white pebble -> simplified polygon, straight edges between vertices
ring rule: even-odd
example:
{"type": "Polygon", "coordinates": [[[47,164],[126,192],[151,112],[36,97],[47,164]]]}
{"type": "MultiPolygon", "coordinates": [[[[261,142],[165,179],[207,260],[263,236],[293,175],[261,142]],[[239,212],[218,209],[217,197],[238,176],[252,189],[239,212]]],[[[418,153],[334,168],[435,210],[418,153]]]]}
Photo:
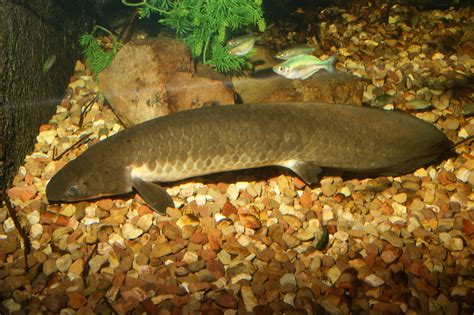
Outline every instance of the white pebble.
{"type": "Polygon", "coordinates": [[[273,225],[278,223],[278,219],[273,217],[271,218],[269,218],[266,222],[267,227],[269,227],[273,225]]]}
{"type": "Polygon", "coordinates": [[[222,221],[222,220],[226,219],[226,217],[220,213],[216,213],[214,216],[215,221],[218,222],[222,221]]]}
{"type": "Polygon", "coordinates": [[[82,221],[82,223],[84,223],[86,225],[98,224],[100,221],[100,219],[96,217],[94,218],[89,217],[85,217],[82,221]]]}
{"type": "Polygon", "coordinates": [[[450,159],[449,158],[443,166],[444,169],[449,172],[453,172],[455,168],[453,161],[450,159]]]}
{"type": "Polygon", "coordinates": [[[340,193],[344,195],[346,197],[347,197],[351,196],[351,192],[349,188],[346,186],[345,186],[341,188],[340,193]]]}
{"type": "Polygon", "coordinates": [[[177,186],[170,188],[166,189],[167,193],[171,196],[173,197],[178,195],[180,191],[180,187],[178,186],[177,186]]]}
{"type": "Polygon", "coordinates": [[[206,204],[207,200],[206,196],[204,195],[198,194],[197,196],[196,194],[195,201],[198,206],[202,206],[206,204]]]}
{"type": "Polygon", "coordinates": [[[116,246],[120,248],[124,249],[126,248],[124,242],[124,238],[120,235],[116,233],[112,233],[109,237],[108,243],[113,246],[116,246]]]}
{"type": "Polygon", "coordinates": [[[50,130],[41,131],[37,137],[37,141],[40,143],[46,143],[50,145],[54,141],[55,137],[56,139],[57,131],[54,129],[50,130]]]}
{"type": "Polygon", "coordinates": [[[465,168],[461,168],[455,172],[455,174],[458,179],[463,182],[467,182],[469,177],[471,173],[472,172],[465,168]]]}
{"type": "Polygon", "coordinates": [[[287,205],[283,203],[280,203],[279,211],[284,215],[287,214],[293,214],[294,216],[295,212],[294,207],[287,205]]]}
{"type": "MultiPolygon", "coordinates": [[[[65,216],[70,217],[76,212],[76,208],[75,205],[71,204],[68,204],[67,206],[61,209],[60,213],[65,216]]],[[[91,216],[94,216],[95,214],[95,209],[94,211],[94,215],[91,216]]]]}
{"type": "Polygon", "coordinates": [[[36,210],[34,211],[29,213],[27,216],[28,221],[30,225],[33,225],[39,223],[40,219],[40,215],[38,211],[36,210]]]}
{"type": "Polygon", "coordinates": [[[146,214],[142,216],[141,216],[136,224],[138,228],[142,229],[144,231],[148,231],[148,230],[151,226],[153,222],[153,214],[146,214]]]}
{"type": "Polygon", "coordinates": [[[249,184],[248,182],[236,182],[236,184],[235,184],[238,189],[242,190],[246,190],[248,188],[249,184]]]}
{"type": "Polygon", "coordinates": [[[251,239],[249,237],[245,235],[241,235],[238,239],[239,240],[237,240],[239,244],[243,247],[246,247],[251,243],[251,239]]]}
{"type": "Polygon", "coordinates": [[[85,81],[83,79],[79,79],[77,80],[72,82],[68,84],[68,87],[72,89],[73,90],[77,88],[77,87],[82,88],[86,87],[85,86],[85,81]]]}
{"type": "Polygon", "coordinates": [[[94,217],[96,214],[96,207],[92,206],[88,206],[85,208],[85,212],[86,216],[90,217],[94,217]]]}
{"type": "Polygon", "coordinates": [[[122,228],[122,234],[125,239],[130,239],[128,240],[134,239],[138,237],[143,234],[143,231],[144,230],[135,228],[132,224],[128,223],[125,223],[122,228]]]}
{"type": "Polygon", "coordinates": [[[353,222],[354,220],[353,214],[350,212],[347,211],[343,212],[341,217],[345,219],[345,220],[349,222],[353,222]]]}
{"type": "Polygon", "coordinates": [[[236,200],[238,198],[239,194],[239,188],[234,184],[230,184],[227,189],[226,193],[230,200],[236,200]]]}
{"type": "Polygon", "coordinates": [[[421,168],[420,168],[415,171],[414,175],[418,177],[424,177],[428,176],[428,174],[426,170],[427,169],[421,168]]]}
{"type": "Polygon", "coordinates": [[[336,231],[338,232],[334,233],[334,238],[339,240],[343,242],[347,241],[349,237],[349,233],[344,231],[336,231]]]}
{"type": "Polygon", "coordinates": [[[379,277],[378,276],[374,274],[370,274],[364,279],[366,283],[373,287],[378,287],[384,284],[384,280],[379,277]]]}
{"type": "Polygon", "coordinates": [[[190,252],[190,251],[185,253],[182,259],[182,261],[187,262],[185,263],[190,264],[197,261],[198,259],[198,255],[194,252],[190,252]]]}
{"type": "Polygon", "coordinates": [[[324,205],[323,210],[323,221],[325,221],[326,222],[331,220],[334,219],[334,214],[331,207],[327,205],[324,205]]]}
{"type": "Polygon", "coordinates": [[[10,313],[18,311],[21,309],[21,304],[18,303],[12,298],[5,300],[2,303],[2,304],[5,308],[9,310],[10,313]]]}
{"type": "Polygon", "coordinates": [[[462,138],[464,139],[469,137],[469,133],[467,131],[463,126],[458,133],[458,137],[462,138]]]}
{"type": "Polygon", "coordinates": [[[97,120],[92,123],[93,127],[99,127],[105,125],[105,121],[103,119],[99,119],[97,120]]]}
{"type": "Polygon", "coordinates": [[[43,226],[41,224],[37,223],[38,224],[34,224],[31,226],[30,233],[32,239],[36,239],[40,237],[42,235],[43,231],[43,226]]]}
{"type": "Polygon", "coordinates": [[[421,226],[421,225],[416,218],[412,217],[411,216],[408,222],[407,230],[410,234],[411,233],[417,228],[421,226]]]}
{"type": "Polygon", "coordinates": [[[15,225],[13,220],[10,217],[6,219],[3,224],[4,225],[4,229],[6,233],[7,233],[14,230],[15,229],[15,225]]]}
{"type": "Polygon", "coordinates": [[[238,283],[241,280],[249,280],[249,282],[252,278],[253,277],[248,274],[245,273],[239,274],[231,278],[231,283],[234,284],[238,283]]]}

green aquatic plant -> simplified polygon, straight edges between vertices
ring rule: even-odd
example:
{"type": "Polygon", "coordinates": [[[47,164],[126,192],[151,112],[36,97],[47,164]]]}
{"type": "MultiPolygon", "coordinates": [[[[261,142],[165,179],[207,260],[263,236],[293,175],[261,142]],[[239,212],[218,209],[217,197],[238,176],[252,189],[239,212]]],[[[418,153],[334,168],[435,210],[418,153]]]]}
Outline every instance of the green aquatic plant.
{"type": "Polygon", "coordinates": [[[145,0],[133,3],[127,0],[122,0],[122,3],[128,6],[137,7],[137,11],[140,18],[150,18],[152,14],[158,14],[161,18],[159,22],[173,29],[178,37],[183,39],[189,47],[194,58],[197,58],[221,72],[238,72],[249,65],[248,56],[239,56],[231,55],[227,52],[229,48],[225,45],[225,41],[233,34],[244,30],[250,26],[257,26],[260,32],[265,31],[265,23],[262,10],[262,0],[145,0]]]}
{"type": "Polygon", "coordinates": [[[83,50],[83,54],[87,63],[91,69],[94,75],[96,76],[103,70],[110,65],[118,50],[122,44],[117,38],[117,37],[108,30],[106,28],[96,25],[93,29],[91,33],[87,33],[82,35],[79,39],[79,43],[83,50]],[[96,32],[100,30],[108,34],[112,39],[112,48],[108,50],[104,49],[99,42],[95,36],[96,32]]]}

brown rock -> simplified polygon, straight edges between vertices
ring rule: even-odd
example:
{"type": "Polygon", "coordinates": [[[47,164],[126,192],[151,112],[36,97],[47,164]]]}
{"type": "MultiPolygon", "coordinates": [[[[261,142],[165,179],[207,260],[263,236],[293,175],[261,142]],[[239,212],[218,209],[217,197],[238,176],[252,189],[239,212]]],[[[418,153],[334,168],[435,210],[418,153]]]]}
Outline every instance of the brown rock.
{"type": "Polygon", "coordinates": [[[43,273],[47,276],[48,276],[57,271],[56,259],[47,259],[43,264],[43,273]]]}
{"type": "Polygon", "coordinates": [[[391,303],[375,303],[372,309],[376,312],[378,312],[384,314],[400,314],[403,312],[402,311],[399,304],[391,303]]]}
{"type": "Polygon", "coordinates": [[[67,296],[63,295],[47,295],[42,301],[42,303],[50,312],[57,313],[67,306],[68,299],[67,296]]]}
{"type": "Polygon", "coordinates": [[[219,80],[213,79],[205,72],[201,70],[202,75],[194,73],[194,69],[189,49],[183,41],[162,36],[143,40],[133,41],[125,45],[118,53],[109,67],[100,73],[99,77],[100,87],[117,114],[127,127],[150,119],[168,114],[176,111],[199,107],[208,103],[228,104],[233,103],[233,92],[229,89],[219,80]]]}
{"type": "Polygon", "coordinates": [[[87,301],[87,300],[83,293],[81,292],[77,292],[77,291],[69,294],[69,298],[68,303],[70,307],[74,309],[78,309],[85,305],[87,301]]]}
{"type": "Polygon", "coordinates": [[[12,199],[18,199],[24,202],[30,200],[36,195],[37,191],[35,187],[36,186],[31,185],[30,186],[20,187],[14,187],[8,190],[8,196],[12,199]]]}
{"type": "Polygon", "coordinates": [[[217,251],[221,246],[221,237],[222,233],[219,230],[215,229],[209,229],[207,232],[208,242],[209,240],[209,245],[211,249],[217,251]]]}
{"type": "Polygon", "coordinates": [[[227,217],[231,215],[232,214],[236,214],[237,212],[237,208],[231,203],[227,201],[224,205],[221,211],[221,214],[227,217]]]}
{"type": "Polygon", "coordinates": [[[172,248],[169,243],[164,243],[166,244],[159,244],[155,245],[151,252],[150,257],[151,259],[156,258],[158,258],[166,256],[172,253],[173,252],[172,248]]]}
{"type": "Polygon", "coordinates": [[[463,219],[462,223],[463,221],[464,232],[466,235],[470,235],[474,234],[474,224],[470,221],[466,219],[463,219]]]}
{"type": "Polygon", "coordinates": [[[267,262],[270,262],[275,256],[275,252],[273,249],[269,248],[265,248],[265,249],[257,254],[257,259],[267,262]]]}
{"type": "Polygon", "coordinates": [[[202,260],[197,260],[199,261],[196,261],[189,263],[188,268],[191,272],[197,272],[201,270],[205,267],[206,263],[202,260]]]}
{"type": "Polygon", "coordinates": [[[200,231],[199,232],[192,233],[194,234],[190,237],[189,241],[198,244],[202,244],[200,245],[207,243],[208,241],[207,235],[200,231]]]}
{"type": "Polygon", "coordinates": [[[112,199],[102,199],[97,202],[97,206],[102,209],[108,211],[112,208],[114,204],[112,199]]]}
{"type": "Polygon", "coordinates": [[[322,258],[322,262],[323,266],[327,267],[331,267],[335,265],[335,260],[332,256],[326,255],[325,254],[322,258]]]}
{"type": "Polygon", "coordinates": [[[180,237],[181,237],[181,232],[179,228],[175,225],[170,223],[168,223],[164,225],[162,231],[165,236],[170,240],[174,240],[180,237]]]}
{"type": "Polygon", "coordinates": [[[172,112],[176,112],[203,106],[209,106],[233,104],[234,102],[234,95],[232,91],[224,85],[222,81],[209,78],[210,77],[198,77],[204,72],[198,72],[197,75],[190,72],[177,72],[170,78],[166,87],[169,100],[169,107],[172,112]]]}
{"type": "Polygon", "coordinates": [[[395,252],[393,251],[387,250],[389,251],[384,251],[380,256],[382,259],[386,264],[390,264],[391,263],[397,259],[397,256],[395,252]]]}
{"type": "Polygon", "coordinates": [[[212,282],[216,280],[215,276],[210,271],[206,269],[203,269],[196,273],[198,280],[198,281],[203,282],[212,282]]]}
{"type": "Polygon", "coordinates": [[[285,79],[286,83],[283,89],[278,90],[263,101],[265,102],[280,101],[310,101],[341,104],[348,104],[361,106],[365,82],[359,78],[343,72],[336,72],[332,74],[321,71],[306,80],[291,80],[285,79]]]}
{"type": "Polygon", "coordinates": [[[199,256],[204,260],[209,260],[214,259],[218,256],[217,255],[213,250],[209,249],[201,249],[197,251],[198,256],[199,256]]]}
{"type": "Polygon", "coordinates": [[[225,270],[224,266],[221,262],[221,261],[217,259],[212,259],[214,260],[208,260],[207,263],[207,269],[214,274],[215,277],[218,278],[223,277],[225,274],[225,270]]]}
{"type": "Polygon", "coordinates": [[[220,306],[226,308],[236,309],[238,304],[238,302],[236,298],[230,293],[225,293],[220,295],[215,299],[215,303],[220,306]]]}
{"type": "Polygon", "coordinates": [[[442,185],[447,185],[451,183],[455,183],[457,179],[454,173],[442,170],[442,171],[439,172],[438,177],[439,180],[442,185]]]}
{"type": "Polygon", "coordinates": [[[257,229],[260,228],[261,224],[259,220],[255,215],[251,214],[242,214],[238,216],[245,227],[253,229],[257,229]]]}
{"type": "Polygon", "coordinates": [[[313,193],[307,192],[305,191],[301,197],[300,200],[301,206],[307,208],[311,208],[311,207],[313,203],[313,193]]]}
{"type": "Polygon", "coordinates": [[[434,297],[439,293],[437,289],[434,287],[430,285],[425,281],[417,278],[416,277],[413,281],[417,289],[426,293],[428,296],[433,297],[434,297]]]}
{"type": "MultiPolygon", "coordinates": [[[[16,235],[18,234],[14,234],[11,232],[5,240],[1,240],[0,243],[0,253],[2,252],[5,254],[9,254],[15,252],[20,246],[20,238],[16,235]]],[[[0,254],[1,258],[2,254],[0,254]]]]}

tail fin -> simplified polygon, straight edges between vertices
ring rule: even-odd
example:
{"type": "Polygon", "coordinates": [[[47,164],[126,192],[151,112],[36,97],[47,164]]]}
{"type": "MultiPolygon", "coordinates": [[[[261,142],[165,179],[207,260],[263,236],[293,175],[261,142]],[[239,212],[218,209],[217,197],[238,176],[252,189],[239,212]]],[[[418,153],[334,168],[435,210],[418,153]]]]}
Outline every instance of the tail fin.
{"type": "Polygon", "coordinates": [[[334,73],[335,70],[334,65],[334,64],[337,60],[337,59],[336,55],[334,55],[325,60],[323,62],[326,67],[325,69],[330,73],[334,73]]]}

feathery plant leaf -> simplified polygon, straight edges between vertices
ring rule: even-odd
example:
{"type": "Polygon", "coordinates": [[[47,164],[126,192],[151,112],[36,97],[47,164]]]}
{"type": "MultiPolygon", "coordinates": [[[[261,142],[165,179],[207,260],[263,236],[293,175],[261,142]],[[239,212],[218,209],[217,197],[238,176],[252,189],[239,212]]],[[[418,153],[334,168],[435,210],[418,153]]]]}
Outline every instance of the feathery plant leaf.
{"type": "Polygon", "coordinates": [[[265,31],[265,22],[263,18],[262,0],[143,0],[139,2],[130,2],[130,0],[122,0],[123,4],[137,8],[140,18],[150,18],[154,13],[161,16],[160,23],[174,29],[177,36],[183,39],[189,47],[194,58],[200,58],[203,63],[210,65],[219,71],[227,73],[240,71],[244,68],[249,66],[248,58],[249,54],[245,56],[235,56],[228,54],[225,42],[231,35],[250,26],[257,26],[260,32],[265,31]]]}
{"type": "Polygon", "coordinates": [[[92,32],[84,34],[79,38],[79,43],[83,50],[83,54],[85,58],[86,62],[90,67],[95,77],[103,70],[110,65],[118,50],[121,44],[117,39],[111,32],[104,28],[100,26],[95,26],[92,32]],[[111,36],[113,41],[113,45],[111,49],[107,51],[101,46],[99,42],[94,36],[94,34],[97,30],[101,30],[107,33],[111,36]]]}

